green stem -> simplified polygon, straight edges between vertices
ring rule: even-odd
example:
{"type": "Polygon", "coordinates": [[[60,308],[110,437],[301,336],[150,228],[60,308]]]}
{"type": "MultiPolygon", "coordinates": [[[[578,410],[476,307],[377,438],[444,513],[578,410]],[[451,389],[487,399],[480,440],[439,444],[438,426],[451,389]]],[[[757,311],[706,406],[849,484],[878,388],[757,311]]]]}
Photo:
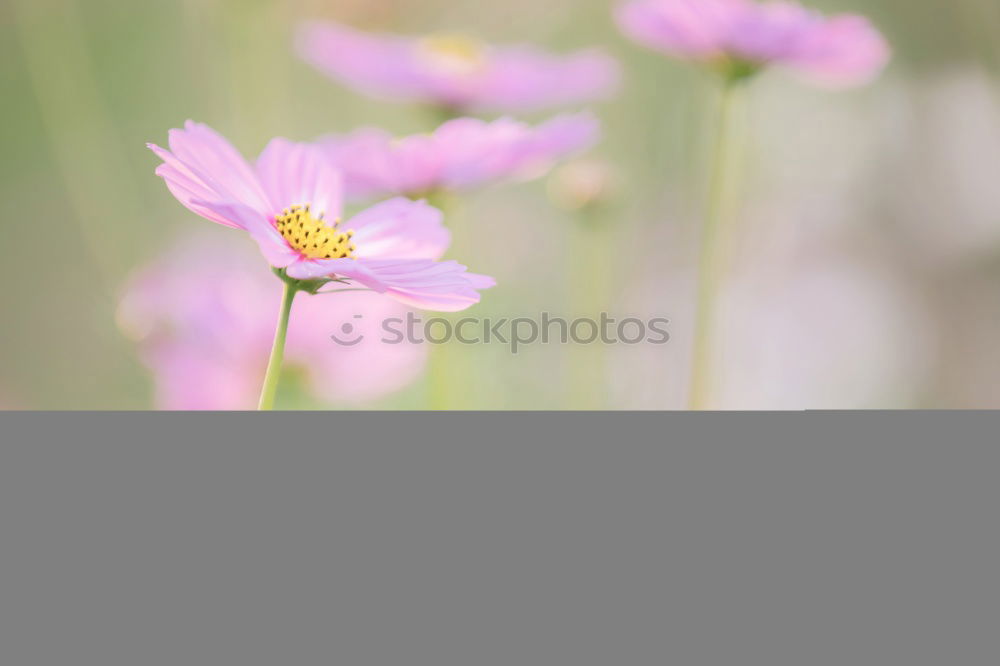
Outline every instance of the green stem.
{"type": "Polygon", "coordinates": [[[280,376],[289,319],[293,301],[299,287],[293,281],[287,280],[284,283],[284,288],[280,312],[266,373],[260,396],[258,409],[262,411],[268,411],[273,409],[276,394],[280,376]]]}
{"type": "Polygon", "coordinates": [[[708,202],[702,234],[698,279],[698,286],[693,355],[689,394],[689,409],[702,410],[709,408],[711,397],[711,377],[713,369],[711,361],[717,297],[721,280],[721,264],[723,245],[720,241],[720,230],[724,218],[726,184],[732,139],[731,135],[740,82],[729,78],[723,87],[709,186],[708,202]]]}

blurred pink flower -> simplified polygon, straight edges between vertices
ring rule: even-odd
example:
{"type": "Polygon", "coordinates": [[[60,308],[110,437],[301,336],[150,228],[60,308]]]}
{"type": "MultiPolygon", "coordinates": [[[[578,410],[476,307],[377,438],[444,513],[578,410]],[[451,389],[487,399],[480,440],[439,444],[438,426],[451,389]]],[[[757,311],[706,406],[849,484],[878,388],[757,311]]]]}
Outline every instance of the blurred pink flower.
{"type": "Polygon", "coordinates": [[[752,0],[632,0],[618,7],[617,18],[622,30],[637,42],[676,57],[736,67],[733,71],[746,73],[770,64],[783,65],[803,73],[816,82],[829,85],[852,85],[864,83],[876,76],[888,61],[890,50],[885,40],[866,18],[852,14],[829,17],[793,2],[756,2],[752,0]]]}
{"type": "Polygon", "coordinates": [[[611,57],[595,48],[564,56],[551,54],[530,46],[490,46],[461,35],[441,35],[421,38],[361,32],[336,23],[312,22],[302,25],[295,42],[302,58],[331,77],[370,96],[389,100],[426,103],[461,111],[521,112],[577,103],[606,97],[615,90],[619,76],[618,64],[611,57]]]}
{"type": "Polygon", "coordinates": [[[450,243],[450,233],[442,226],[441,212],[425,203],[396,198],[368,208],[341,225],[341,178],[317,147],[276,138],[269,143],[253,167],[225,139],[206,126],[188,121],[184,128],[169,131],[170,151],[149,143],[149,147],[165,162],[156,169],[176,198],[193,212],[222,225],[247,230],[271,265],[298,280],[326,278],[347,279],[416,307],[448,311],[462,310],[480,301],[478,290],[494,285],[492,278],[468,273],[466,267],[453,261],[438,261],[450,243]]]}
{"type": "Polygon", "coordinates": [[[346,194],[349,198],[358,199],[390,195],[422,196],[438,190],[461,190],[501,180],[541,176],[560,158],[587,148],[596,142],[600,132],[597,118],[588,113],[559,116],[535,127],[506,118],[490,122],[467,118],[448,121],[431,134],[420,134],[397,139],[380,129],[364,128],[347,135],[330,137],[320,143],[336,168],[343,173],[346,194]]]}
{"type": "MultiPolygon", "coordinates": [[[[217,239],[192,238],[178,244],[140,271],[128,284],[118,310],[119,325],[126,334],[138,342],[141,359],[154,372],[156,406],[165,409],[249,409],[255,406],[274,331],[275,312],[281,299],[281,283],[258,270],[252,252],[217,239]]],[[[406,317],[406,307],[371,293],[345,293],[299,298],[289,329],[286,355],[290,365],[301,369],[308,391],[319,401],[356,403],[374,399],[401,388],[420,375],[427,354],[422,345],[381,343],[379,325],[389,317],[406,317]],[[330,336],[336,335],[345,342],[360,340],[354,345],[337,344],[330,336]]]]}

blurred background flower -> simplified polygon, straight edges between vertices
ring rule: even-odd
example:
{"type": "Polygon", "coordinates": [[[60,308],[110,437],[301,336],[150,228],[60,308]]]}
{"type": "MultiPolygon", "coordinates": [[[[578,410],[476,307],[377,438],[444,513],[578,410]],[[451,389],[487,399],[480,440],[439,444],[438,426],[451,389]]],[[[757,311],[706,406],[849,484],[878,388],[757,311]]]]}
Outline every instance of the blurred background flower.
{"type": "Polygon", "coordinates": [[[377,128],[364,128],[343,136],[329,136],[321,142],[334,167],[344,175],[345,194],[348,198],[361,199],[399,195],[418,197],[441,191],[455,192],[502,181],[543,175],[557,160],[592,146],[600,136],[598,122],[591,113],[561,115],[535,127],[506,118],[488,122],[472,118],[459,118],[448,121],[429,134],[418,134],[397,139],[377,128]]]}
{"type": "MultiPolygon", "coordinates": [[[[558,55],[598,46],[622,63],[619,94],[595,107],[605,136],[586,158],[607,166],[613,185],[598,206],[576,206],[603,177],[555,170],[547,181],[473,191],[464,197],[454,228],[477,271],[496,276],[499,285],[469,313],[486,318],[591,312],[590,291],[619,314],[670,317],[672,342],[662,347],[530,346],[515,357],[502,345],[459,346],[453,353],[479,379],[463,386],[463,406],[485,408],[682,408],[688,360],[690,299],[714,79],[699,70],[643,51],[621,35],[608,0],[485,3],[468,0],[194,0],[142,4],[123,0],[9,0],[0,11],[0,72],[5,84],[0,161],[0,275],[4,280],[0,385],[17,405],[35,408],[149,408],[159,401],[149,368],[149,345],[124,336],[114,323],[123,287],[136,270],[163,255],[178,235],[206,225],[182,210],[151,172],[156,163],[143,143],[190,117],[203,119],[251,154],[274,135],[313,137],[372,125],[398,137],[429,131],[442,121],[423,107],[379,103],[329,79],[297,58],[294,33],[304,19],[330,20],[368,32],[404,35],[472,33],[493,44],[529,44],[558,55]],[[494,241],[498,231],[528,241],[516,252],[494,241]],[[51,270],[38,271],[38,248],[51,270]]],[[[874,85],[832,95],[779,74],[763,73],[751,90],[740,227],[724,319],[736,342],[721,342],[720,390],[729,406],[1000,407],[1000,200],[1000,6],[992,0],[809,0],[826,14],[863,13],[888,37],[894,58],[874,85]],[[746,253],[760,253],[760,275],[747,268],[746,253]]],[[[407,385],[367,394],[363,407],[423,407],[424,380],[418,366],[398,373],[407,385]]],[[[327,406],[330,400],[309,388],[279,397],[279,406],[327,406]]],[[[318,297],[334,305],[323,338],[337,331],[353,294],[318,297]]],[[[246,242],[258,276],[280,288],[246,242]]],[[[517,118],[536,125],[551,114],[532,114],[517,118]]],[[[270,336],[277,304],[266,306],[270,336]]],[[[366,379],[356,370],[344,383],[366,379]]]]}
{"type": "MultiPolygon", "coordinates": [[[[251,244],[207,234],[190,234],[130,279],[116,315],[122,332],[137,343],[141,359],[153,374],[155,406],[165,409],[251,409],[255,408],[274,332],[282,286],[262,265],[251,244]]],[[[406,309],[375,293],[300,294],[294,304],[286,352],[286,370],[291,388],[283,388],[284,406],[359,405],[400,389],[420,375],[427,349],[415,344],[382,345],[381,323],[385,318],[406,317],[406,309]]]]}
{"type": "Polygon", "coordinates": [[[444,33],[413,37],[365,32],[328,21],[306,23],[299,28],[295,44],[303,59],[337,80],[356,90],[380,99],[426,103],[459,114],[472,111],[509,112],[533,111],[607,97],[615,88],[618,78],[617,63],[597,48],[567,55],[555,55],[533,45],[495,46],[461,32],[444,33]]]}
{"type": "Polygon", "coordinates": [[[825,17],[816,10],[794,2],[746,0],[628,0],[619,7],[616,15],[624,32],[640,43],[679,58],[693,60],[720,67],[737,76],[747,75],[758,69],[773,65],[789,67],[814,80],[833,85],[849,85],[871,80],[888,61],[889,48],[884,38],[864,16],[847,14],[825,17]]]}

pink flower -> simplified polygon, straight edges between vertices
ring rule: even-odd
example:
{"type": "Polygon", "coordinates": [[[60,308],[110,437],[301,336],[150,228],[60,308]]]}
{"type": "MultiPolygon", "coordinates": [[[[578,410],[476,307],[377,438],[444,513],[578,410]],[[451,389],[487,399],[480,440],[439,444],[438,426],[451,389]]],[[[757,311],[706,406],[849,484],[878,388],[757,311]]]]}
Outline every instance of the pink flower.
{"type": "MultiPolygon", "coordinates": [[[[141,360],[154,374],[156,406],[163,409],[249,409],[255,406],[273,334],[275,314],[281,297],[281,283],[256,269],[253,251],[215,239],[198,237],[184,240],[143,268],[128,284],[118,310],[119,326],[138,343],[141,360]]],[[[423,370],[427,349],[411,343],[383,344],[381,323],[389,318],[405,318],[406,307],[372,293],[345,293],[300,299],[289,327],[286,358],[302,375],[306,389],[314,399],[327,403],[361,403],[403,388],[423,370]],[[339,345],[331,336],[344,341],[339,345]]]]}
{"type": "Polygon", "coordinates": [[[463,36],[447,35],[421,38],[363,33],[339,24],[313,22],[300,27],[296,42],[301,57],[331,77],[370,96],[389,100],[426,103],[463,111],[522,112],[607,97],[616,87],[619,75],[617,63],[603,52],[591,49],[566,56],[557,56],[529,46],[489,46],[463,36]]]}
{"type": "Polygon", "coordinates": [[[270,142],[253,167],[225,140],[207,126],[188,121],[183,130],[170,130],[168,151],[150,143],[149,147],[165,162],[156,169],[176,198],[195,213],[220,224],[249,232],[270,264],[296,280],[335,279],[352,281],[412,306],[445,311],[462,310],[480,301],[478,290],[494,285],[492,278],[468,273],[466,267],[453,261],[437,262],[450,242],[450,233],[443,227],[440,212],[428,204],[399,198],[376,204],[342,223],[341,178],[318,148],[277,138],[270,142]]]}
{"type": "Polygon", "coordinates": [[[843,15],[828,17],[793,2],[755,2],[751,0],[633,0],[619,7],[616,18],[624,32],[638,42],[676,57],[734,67],[730,72],[746,74],[769,64],[780,64],[801,72],[817,82],[829,85],[852,85],[864,83],[875,77],[888,61],[890,50],[885,40],[866,18],[856,15],[843,15]]]}
{"type": "Polygon", "coordinates": [[[334,167],[343,173],[346,193],[350,198],[359,199],[388,195],[422,196],[437,190],[460,190],[500,180],[541,176],[560,158],[579,151],[595,143],[599,134],[598,120],[588,113],[559,116],[535,128],[507,118],[489,122],[468,118],[449,120],[431,134],[415,135],[397,139],[382,130],[370,128],[362,129],[345,136],[331,137],[321,142],[334,167]]]}

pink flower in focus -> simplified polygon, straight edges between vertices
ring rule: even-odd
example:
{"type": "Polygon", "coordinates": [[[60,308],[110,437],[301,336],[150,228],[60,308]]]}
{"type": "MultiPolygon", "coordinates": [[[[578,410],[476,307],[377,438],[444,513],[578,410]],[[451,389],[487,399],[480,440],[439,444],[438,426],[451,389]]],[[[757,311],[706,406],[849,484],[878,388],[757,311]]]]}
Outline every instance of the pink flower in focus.
{"type": "Polygon", "coordinates": [[[335,23],[313,22],[302,25],[295,42],[302,58],[331,77],[370,96],[396,101],[419,102],[464,111],[524,112],[607,97],[616,87],[619,76],[617,62],[599,50],[588,50],[565,56],[554,55],[529,46],[489,46],[460,35],[446,35],[421,38],[361,32],[335,23]]]}
{"type": "Polygon", "coordinates": [[[341,179],[318,147],[273,138],[252,167],[225,139],[206,126],[188,121],[184,128],[169,131],[169,150],[148,144],[164,163],[156,169],[176,198],[189,209],[211,221],[248,232],[271,265],[297,280],[329,278],[352,281],[412,306],[445,311],[462,310],[480,301],[478,290],[494,285],[492,278],[468,273],[466,267],[453,261],[438,261],[450,243],[450,233],[442,226],[441,212],[425,203],[398,198],[376,204],[342,223],[341,179]]]}
{"type": "Polygon", "coordinates": [[[632,0],[618,8],[617,18],[622,30],[637,42],[675,57],[736,67],[735,72],[745,74],[767,65],[776,64],[787,66],[822,84],[846,86],[864,83],[875,77],[888,61],[890,50],[885,40],[865,17],[850,14],[829,17],[793,2],[756,2],[752,0],[632,0]]]}
{"type": "Polygon", "coordinates": [[[382,130],[370,128],[358,130],[348,135],[331,137],[320,143],[335,167],[343,174],[346,195],[355,200],[387,195],[422,196],[438,190],[461,190],[495,181],[540,176],[560,158],[594,145],[599,135],[598,121],[589,113],[560,116],[536,127],[506,118],[490,122],[465,117],[448,121],[431,134],[422,134],[396,139],[382,130]]]}
{"type": "MultiPolygon", "coordinates": [[[[255,407],[274,331],[274,317],[281,298],[282,284],[258,270],[252,251],[212,239],[196,238],[180,243],[139,272],[128,284],[118,310],[118,323],[125,333],[138,342],[141,359],[154,374],[156,406],[163,409],[250,409],[255,407]]],[[[406,307],[372,293],[345,293],[299,299],[289,328],[286,357],[291,366],[300,369],[308,391],[317,400],[330,403],[357,403],[375,399],[405,386],[422,372],[427,352],[420,344],[382,344],[381,322],[388,318],[405,318],[406,307]],[[335,335],[345,343],[340,345],[330,337],[335,335]]]]}

